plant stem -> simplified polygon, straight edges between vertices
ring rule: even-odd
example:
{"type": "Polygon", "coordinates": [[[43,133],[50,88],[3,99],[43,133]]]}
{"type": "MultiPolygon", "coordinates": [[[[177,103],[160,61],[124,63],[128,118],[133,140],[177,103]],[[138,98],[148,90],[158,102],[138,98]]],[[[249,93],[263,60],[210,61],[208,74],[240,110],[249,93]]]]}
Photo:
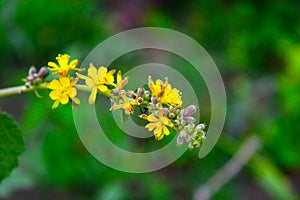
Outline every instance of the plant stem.
{"type": "MultiPolygon", "coordinates": [[[[25,87],[24,85],[11,87],[2,89],[0,89],[0,98],[9,96],[16,95],[28,92],[37,91],[35,90],[49,89],[43,84],[41,84],[41,85],[29,87],[30,88],[25,87]]],[[[90,92],[91,90],[91,88],[87,86],[78,84],[75,85],[75,86],[78,90],[90,92]]]]}

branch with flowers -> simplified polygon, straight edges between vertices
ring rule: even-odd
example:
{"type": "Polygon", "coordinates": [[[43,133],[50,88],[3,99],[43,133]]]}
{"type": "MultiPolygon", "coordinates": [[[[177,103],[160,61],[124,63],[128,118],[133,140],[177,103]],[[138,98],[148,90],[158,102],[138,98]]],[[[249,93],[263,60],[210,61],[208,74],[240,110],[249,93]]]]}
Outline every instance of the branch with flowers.
{"type": "Polygon", "coordinates": [[[181,92],[177,89],[172,87],[167,78],[163,81],[159,79],[154,81],[150,75],[148,79],[148,84],[141,86],[134,90],[126,90],[125,87],[128,82],[128,77],[122,77],[122,72],[120,71],[115,75],[116,69],[108,70],[107,67],[101,66],[97,68],[91,63],[87,71],[87,75],[83,75],[84,68],[77,68],[78,63],[77,59],[70,61],[70,56],[67,54],[60,54],[56,57],[57,63],[48,61],[48,67],[42,67],[38,72],[34,66],[30,68],[27,77],[23,79],[24,85],[4,89],[0,89],[0,97],[24,93],[25,92],[35,92],[39,98],[38,90],[45,89],[50,89],[49,97],[54,101],[52,109],[57,108],[60,104],[64,105],[72,102],[76,104],[80,104],[80,100],[77,96],[77,90],[86,91],[91,93],[88,100],[89,104],[94,104],[98,95],[108,96],[113,104],[110,110],[114,111],[119,109],[123,109],[126,115],[134,114],[134,109],[138,107],[144,111],[139,117],[149,122],[145,127],[150,131],[152,131],[156,140],[160,140],[174,132],[178,132],[177,143],[180,147],[185,141],[191,149],[200,147],[205,139],[205,125],[202,123],[198,124],[192,115],[196,112],[198,106],[190,105],[184,109],[182,106],[183,102],[181,96],[181,92]],[[44,81],[47,74],[54,75],[52,80],[49,82],[44,81]],[[79,79],[85,80],[85,85],[77,84],[79,79]],[[76,70],[76,73],[70,73],[76,70]]]}

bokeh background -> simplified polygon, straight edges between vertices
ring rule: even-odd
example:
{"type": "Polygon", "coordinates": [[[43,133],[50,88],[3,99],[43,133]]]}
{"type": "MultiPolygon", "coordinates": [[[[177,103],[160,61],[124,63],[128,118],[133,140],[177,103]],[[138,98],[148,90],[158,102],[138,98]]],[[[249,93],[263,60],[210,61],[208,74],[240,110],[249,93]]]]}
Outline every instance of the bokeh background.
{"type": "MultiPolygon", "coordinates": [[[[169,28],[185,33],[200,43],[212,57],[219,68],[225,83],[228,102],[226,124],[223,132],[217,144],[211,153],[203,159],[198,159],[196,151],[187,151],[179,160],[167,167],[155,172],[144,174],[131,174],[120,172],[105,166],[93,158],[82,144],[75,129],[70,106],[61,106],[55,110],[50,109],[52,102],[47,96],[48,91],[41,91],[42,99],[38,99],[33,93],[9,97],[0,100],[1,111],[6,111],[17,120],[24,135],[26,147],[19,160],[19,166],[0,184],[0,199],[164,199],[192,199],[197,189],[205,185],[235,154],[238,148],[248,138],[254,135],[258,136],[262,146],[244,166],[240,172],[212,195],[211,199],[297,199],[300,194],[300,125],[299,93],[300,87],[300,2],[296,0],[262,1],[215,1],[143,0],[131,1],[113,0],[109,1],[53,0],[0,0],[0,88],[22,84],[21,79],[27,75],[28,66],[34,65],[38,68],[45,65],[59,53],[68,53],[82,61],[95,46],[112,35],[124,30],[144,26],[153,26],[169,28]]],[[[184,73],[197,88],[202,121],[209,123],[210,113],[210,98],[203,81],[196,79],[193,71],[185,70],[184,73]]],[[[145,51],[123,57],[112,64],[119,66],[125,71],[141,63],[135,56],[142,56],[144,60],[157,61],[164,60],[161,52],[145,51]]],[[[107,125],[113,130],[109,138],[124,148],[130,148],[140,142],[124,134],[120,134],[114,124],[108,121],[107,125]]],[[[148,150],[158,146],[155,142],[149,140],[140,143],[148,150]]],[[[186,63],[173,57],[172,64],[184,67],[186,63]]],[[[109,100],[100,98],[98,103],[109,109],[109,100]]],[[[108,109],[99,109],[103,115],[110,116],[108,109]]]]}

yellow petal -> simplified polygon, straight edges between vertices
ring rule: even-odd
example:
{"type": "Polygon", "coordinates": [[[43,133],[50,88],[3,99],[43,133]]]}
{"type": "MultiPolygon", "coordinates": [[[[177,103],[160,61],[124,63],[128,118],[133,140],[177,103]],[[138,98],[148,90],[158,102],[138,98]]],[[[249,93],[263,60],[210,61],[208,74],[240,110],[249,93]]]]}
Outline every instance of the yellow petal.
{"type": "Polygon", "coordinates": [[[62,87],[59,81],[55,79],[53,80],[52,80],[48,86],[48,88],[53,89],[61,89],[62,87]]]}
{"type": "Polygon", "coordinates": [[[68,60],[69,62],[70,56],[68,54],[64,54],[64,55],[59,54],[57,58],[56,58],[58,62],[61,67],[66,67],[64,66],[68,65],[68,60]]]}
{"type": "Polygon", "coordinates": [[[78,60],[76,59],[74,60],[72,60],[70,64],[69,63],[70,68],[74,69],[78,64],[78,60]]]}
{"type": "Polygon", "coordinates": [[[60,98],[59,100],[61,104],[67,104],[69,101],[69,97],[67,95],[63,94],[60,98]]]}
{"type": "Polygon", "coordinates": [[[89,97],[89,104],[94,104],[96,99],[97,91],[97,87],[93,87],[92,90],[91,95],[89,97]]]}
{"type": "Polygon", "coordinates": [[[107,86],[103,85],[99,85],[98,88],[101,92],[104,92],[108,89],[107,86]]]}
{"type": "Polygon", "coordinates": [[[157,118],[152,115],[149,115],[147,118],[148,121],[151,122],[156,122],[159,120],[157,118]]]}
{"type": "Polygon", "coordinates": [[[161,127],[161,123],[159,122],[153,122],[155,123],[150,123],[145,126],[146,129],[147,127],[149,131],[152,131],[153,129],[161,127]]]}
{"type": "Polygon", "coordinates": [[[106,74],[107,72],[107,68],[103,66],[102,66],[98,69],[97,74],[97,75],[99,79],[103,78],[106,74]]]}
{"type": "Polygon", "coordinates": [[[53,62],[48,62],[48,67],[49,65],[48,69],[50,70],[54,70],[59,68],[57,64],[53,62]]]}
{"type": "Polygon", "coordinates": [[[97,80],[97,70],[95,66],[91,63],[89,69],[88,70],[88,74],[91,78],[95,80],[96,78],[97,80]]]}
{"type": "Polygon", "coordinates": [[[57,100],[53,103],[52,108],[53,109],[57,108],[59,104],[59,100],[57,100]]]}
{"type": "Polygon", "coordinates": [[[115,105],[110,108],[111,111],[113,111],[123,108],[123,104],[117,104],[119,105],[115,105]]]}
{"type": "Polygon", "coordinates": [[[161,140],[163,138],[162,129],[163,128],[156,128],[154,131],[155,138],[158,140],[161,140]]]}
{"type": "Polygon", "coordinates": [[[117,76],[117,83],[119,83],[122,79],[122,75],[121,71],[118,71],[117,76]]]}
{"type": "Polygon", "coordinates": [[[169,135],[170,133],[169,129],[165,126],[163,126],[163,131],[164,135],[169,135]]]}
{"type": "Polygon", "coordinates": [[[70,79],[66,77],[62,77],[64,78],[60,78],[61,85],[66,88],[68,88],[70,85],[70,79]]]}
{"type": "Polygon", "coordinates": [[[58,90],[54,90],[50,92],[49,96],[52,100],[56,100],[60,98],[61,92],[58,90]]]}
{"type": "Polygon", "coordinates": [[[81,74],[77,72],[76,75],[79,77],[77,78],[84,79],[84,80],[88,78],[89,78],[89,77],[81,74]]]}
{"type": "Polygon", "coordinates": [[[78,81],[78,78],[72,78],[70,84],[70,86],[74,86],[78,81]]]}
{"type": "Polygon", "coordinates": [[[106,74],[105,79],[105,83],[108,84],[112,84],[114,82],[114,78],[113,74],[115,73],[115,70],[111,70],[106,74]]]}
{"type": "Polygon", "coordinates": [[[70,98],[72,98],[76,96],[77,95],[77,91],[74,87],[70,87],[69,89],[68,87],[68,94],[70,98]]]}
{"type": "Polygon", "coordinates": [[[161,117],[160,120],[162,123],[168,126],[173,126],[172,122],[170,121],[171,120],[166,117],[161,117]]]}
{"type": "Polygon", "coordinates": [[[74,103],[79,104],[80,104],[80,99],[79,99],[75,97],[73,97],[72,100],[74,103]]]}

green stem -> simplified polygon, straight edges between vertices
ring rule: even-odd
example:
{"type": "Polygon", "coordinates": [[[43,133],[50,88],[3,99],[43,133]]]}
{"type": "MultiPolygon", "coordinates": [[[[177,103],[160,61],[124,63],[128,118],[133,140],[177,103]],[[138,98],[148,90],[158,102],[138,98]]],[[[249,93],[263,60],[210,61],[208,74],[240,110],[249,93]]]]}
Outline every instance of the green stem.
{"type": "MultiPolygon", "coordinates": [[[[0,89],[0,98],[9,96],[16,95],[28,92],[37,91],[35,90],[49,89],[43,84],[41,84],[41,85],[29,87],[30,88],[25,87],[24,85],[11,87],[2,89],[0,89]]],[[[75,85],[75,86],[78,90],[90,92],[91,90],[91,88],[87,86],[78,84],[75,85]]]]}

